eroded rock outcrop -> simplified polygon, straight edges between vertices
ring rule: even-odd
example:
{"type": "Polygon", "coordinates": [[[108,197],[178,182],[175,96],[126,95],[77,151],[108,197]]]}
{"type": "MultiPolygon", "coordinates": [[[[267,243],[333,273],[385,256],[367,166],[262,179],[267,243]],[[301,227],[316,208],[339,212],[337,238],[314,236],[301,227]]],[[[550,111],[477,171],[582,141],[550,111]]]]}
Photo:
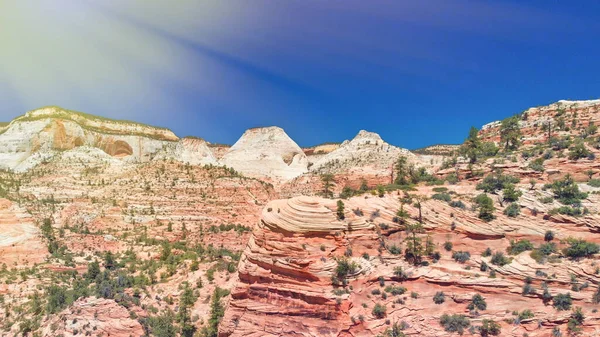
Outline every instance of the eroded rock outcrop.
{"type": "MultiPolygon", "coordinates": [[[[221,329],[221,336],[292,336],[336,336],[352,324],[348,312],[350,303],[337,301],[332,292],[331,278],[336,268],[335,258],[344,255],[344,248],[349,241],[364,238],[372,239],[373,226],[364,220],[344,221],[338,220],[332,209],[336,201],[307,197],[299,197],[294,199],[272,201],[263,210],[262,219],[250,239],[239,266],[239,283],[232,293],[232,299],[221,329]]],[[[368,271],[370,267],[369,261],[353,258],[359,266],[355,274],[368,271]]]]}
{"type": "Polygon", "coordinates": [[[323,156],[315,162],[310,168],[311,172],[320,174],[325,173],[332,173],[338,175],[344,175],[352,187],[358,188],[363,180],[371,181],[372,185],[383,184],[389,184],[392,180],[393,166],[400,156],[406,156],[410,163],[417,163],[422,166],[417,156],[407,150],[396,147],[387,143],[376,133],[361,130],[352,140],[345,141],[336,149],[323,156]]]}

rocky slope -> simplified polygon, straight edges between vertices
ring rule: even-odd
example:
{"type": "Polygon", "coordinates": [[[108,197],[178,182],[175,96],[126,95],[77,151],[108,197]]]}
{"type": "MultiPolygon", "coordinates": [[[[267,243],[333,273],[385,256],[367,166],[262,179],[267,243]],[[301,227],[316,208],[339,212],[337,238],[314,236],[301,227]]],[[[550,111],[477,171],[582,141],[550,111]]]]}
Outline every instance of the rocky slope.
{"type": "MultiPolygon", "coordinates": [[[[600,125],[600,100],[574,101],[562,100],[546,106],[534,107],[521,112],[519,124],[522,134],[522,142],[527,145],[531,145],[541,142],[547,141],[548,137],[580,136],[585,133],[587,128],[591,125],[600,125]]],[[[500,142],[500,129],[501,121],[494,121],[483,126],[480,133],[484,140],[500,142]]]]}
{"type": "MultiPolygon", "coordinates": [[[[550,262],[537,262],[530,257],[530,251],[514,254],[506,265],[496,265],[485,252],[488,247],[494,252],[506,252],[514,241],[527,239],[536,244],[544,243],[544,233],[550,228],[561,241],[555,243],[561,248],[568,245],[561,240],[571,237],[600,242],[600,238],[594,236],[596,216],[583,220],[588,225],[582,226],[560,217],[544,217],[551,206],[542,207],[533,201],[537,192],[521,187],[525,194],[521,205],[525,210],[516,220],[500,214],[490,223],[480,220],[474,212],[451,207],[443,201],[429,200],[422,204],[424,231],[417,235],[423,244],[429,239],[440,258],[427,257],[427,266],[415,266],[405,260],[394,247],[406,248],[410,240],[393,217],[401,205],[396,194],[383,197],[359,197],[344,201],[346,208],[344,221],[337,218],[335,200],[303,197],[274,201],[266,206],[240,261],[239,278],[221,326],[221,336],[371,336],[383,333],[395,323],[401,325],[406,335],[440,336],[449,334],[439,322],[442,314],[462,314],[468,316],[473,326],[480,326],[484,319],[492,319],[499,323],[503,336],[549,336],[555,327],[564,331],[571,312],[557,310],[542,299],[542,291],[547,283],[551,296],[570,293],[575,306],[582,307],[586,318],[581,328],[587,336],[600,334],[600,318],[591,299],[598,279],[594,260],[554,259],[550,262]],[[475,314],[467,308],[474,294],[481,294],[488,306],[475,314]],[[340,277],[341,262],[352,265],[337,286],[331,279],[335,276],[340,277]],[[532,318],[517,320],[515,312],[532,311],[532,318]],[[455,252],[466,252],[470,254],[465,262],[455,261],[455,252]],[[443,296],[442,303],[434,304],[434,296],[443,296]],[[447,242],[452,244],[449,252],[444,248],[447,242]],[[523,289],[529,284],[531,288],[526,295],[523,289]],[[536,216],[528,213],[535,208],[536,216]]],[[[449,188],[453,199],[468,203],[478,192],[468,183],[449,188]]],[[[411,223],[419,219],[419,210],[413,205],[404,205],[411,223]]],[[[422,187],[415,194],[431,197],[436,192],[430,187],[422,187]]],[[[599,201],[595,195],[586,205],[591,207],[599,201]]]]}
{"type": "Polygon", "coordinates": [[[413,158],[415,157],[407,150],[398,148],[383,141],[379,135],[375,133],[362,130],[351,140],[346,140],[336,149],[328,153],[312,165],[310,169],[314,172],[325,173],[338,173],[347,172],[359,168],[365,171],[366,175],[372,172],[388,174],[394,162],[402,155],[413,158]]]}
{"type": "Polygon", "coordinates": [[[376,133],[361,130],[352,140],[346,140],[334,150],[327,153],[319,157],[309,168],[311,173],[319,175],[326,173],[330,173],[342,177],[343,182],[342,186],[350,186],[357,189],[365,180],[368,185],[373,187],[380,184],[388,184],[393,180],[392,173],[394,165],[400,156],[404,156],[408,158],[409,163],[424,166],[425,163],[417,156],[405,149],[398,148],[387,143],[376,133]]]}

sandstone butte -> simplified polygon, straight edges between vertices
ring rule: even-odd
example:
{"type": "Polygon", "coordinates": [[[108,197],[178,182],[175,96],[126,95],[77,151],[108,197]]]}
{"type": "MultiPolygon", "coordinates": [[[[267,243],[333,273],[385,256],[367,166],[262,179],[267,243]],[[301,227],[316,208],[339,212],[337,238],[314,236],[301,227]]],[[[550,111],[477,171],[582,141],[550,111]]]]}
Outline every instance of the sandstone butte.
{"type": "Polygon", "coordinates": [[[599,136],[600,101],[563,101],[527,110],[511,119],[519,146],[505,152],[506,120],[485,125],[477,136],[487,152],[471,164],[458,146],[438,145],[411,152],[386,143],[379,135],[365,131],[340,144],[329,143],[302,149],[279,127],[249,129],[232,147],[192,137],[179,138],[169,130],[127,121],[116,121],[53,107],[34,110],[0,127],[0,279],[0,336],[38,335],[43,336],[170,336],[184,333],[201,336],[458,336],[441,323],[444,314],[463,316],[465,335],[534,336],[600,336],[598,250],[600,226],[599,136]],[[483,192],[477,186],[499,172],[515,182],[512,192],[501,187],[489,192],[494,219],[482,220],[475,198],[483,192]],[[408,172],[419,172],[418,182],[404,191],[392,183],[400,174],[394,164],[405,156],[408,172]],[[581,206],[567,205],[550,184],[562,181],[581,206]],[[410,256],[410,247],[416,237],[426,250],[418,264],[410,256]],[[475,295],[480,295],[486,305],[469,309],[475,295]],[[407,228],[419,222],[423,227],[413,235],[407,228]],[[327,173],[331,175],[328,187],[322,180],[327,173]]]}

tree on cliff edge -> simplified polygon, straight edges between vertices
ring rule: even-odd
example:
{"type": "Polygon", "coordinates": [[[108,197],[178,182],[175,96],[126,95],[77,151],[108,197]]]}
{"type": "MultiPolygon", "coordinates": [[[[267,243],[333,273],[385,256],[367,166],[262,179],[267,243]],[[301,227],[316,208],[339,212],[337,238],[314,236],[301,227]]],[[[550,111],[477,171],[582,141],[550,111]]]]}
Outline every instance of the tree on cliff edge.
{"type": "Polygon", "coordinates": [[[505,150],[515,150],[519,147],[520,143],[521,133],[519,125],[519,116],[514,116],[503,120],[500,127],[500,134],[502,143],[504,143],[505,150]]]}

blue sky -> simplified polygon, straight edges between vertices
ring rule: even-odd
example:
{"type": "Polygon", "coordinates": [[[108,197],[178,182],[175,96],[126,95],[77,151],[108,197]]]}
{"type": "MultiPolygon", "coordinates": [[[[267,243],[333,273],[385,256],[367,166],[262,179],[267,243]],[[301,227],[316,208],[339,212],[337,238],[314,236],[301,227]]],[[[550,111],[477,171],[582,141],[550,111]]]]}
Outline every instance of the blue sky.
{"type": "Polygon", "coordinates": [[[477,126],[515,114],[529,107],[548,104],[561,99],[592,99],[600,97],[600,3],[596,1],[507,1],[438,0],[416,1],[390,0],[234,0],[176,1],[111,0],[35,0],[0,2],[0,103],[0,120],[8,120],[36,107],[54,105],[113,118],[128,119],[171,128],[179,136],[194,135],[219,143],[234,143],[247,127],[279,125],[302,146],[352,138],[361,128],[377,132],[389,143],[408,148],[417,148],[435,143],[461,143],[471,125],[477,126]]]}

